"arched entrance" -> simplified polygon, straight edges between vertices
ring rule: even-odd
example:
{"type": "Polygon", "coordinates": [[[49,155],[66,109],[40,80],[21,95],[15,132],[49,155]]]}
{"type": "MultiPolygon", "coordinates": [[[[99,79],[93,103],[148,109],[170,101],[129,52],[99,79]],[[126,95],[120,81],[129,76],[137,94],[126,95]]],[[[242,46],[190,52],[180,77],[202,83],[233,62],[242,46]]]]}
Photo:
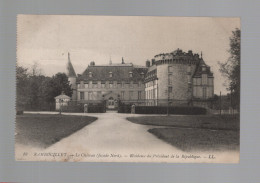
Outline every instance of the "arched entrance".
{"type": "Polygon", "coordinates": [[[115,109],[115,101],[113,97],[110,97],[107,102],[109,102],[107,104],[107,108],[110,109],[115,109]]]}

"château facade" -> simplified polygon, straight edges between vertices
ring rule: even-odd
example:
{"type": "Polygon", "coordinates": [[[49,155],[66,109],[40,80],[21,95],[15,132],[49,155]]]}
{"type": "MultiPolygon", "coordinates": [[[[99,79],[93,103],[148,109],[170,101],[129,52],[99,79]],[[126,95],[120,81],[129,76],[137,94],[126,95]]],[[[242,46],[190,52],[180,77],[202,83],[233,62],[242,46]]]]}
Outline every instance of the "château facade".
{"type": "Polygon", "coordinates": [[[86,104],[93,103],[99,103],[105,100],[107,108],[113,109],[117,107],[119,100],[124,103],[129,103],[139,105],[166,105],[169,103],[173,105],[189,104],[193,101],[208,102],[206,101],[214,96],[214,78],[209,66],[203,60],[202,55],[194,54],[190,51],[186,53],[179,49],[172,51],[174,52],[155,55],[151,61],[147,60],[145,66],[141,66],[130,63],[125,63],[123,59],[121,63],[113,64],[111,60],[108,65],[96,65],[94,61],[92,61],[82,74],[76,74],[70,59],[70,55],[68,54],[67,74],[73,90],[72,100],[77,102],[86,104]]]}

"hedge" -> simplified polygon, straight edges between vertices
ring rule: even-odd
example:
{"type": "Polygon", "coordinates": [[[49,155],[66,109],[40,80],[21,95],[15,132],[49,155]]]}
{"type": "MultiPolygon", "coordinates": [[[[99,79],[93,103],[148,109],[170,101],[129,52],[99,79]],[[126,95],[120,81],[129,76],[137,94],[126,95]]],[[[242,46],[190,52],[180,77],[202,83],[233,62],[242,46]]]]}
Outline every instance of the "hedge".
{"type": "Polygon", "coordinates": [[[62,111],[65,112],[84,112],[84,110],[83,105],[69,105],[67,106],[62,106],[62,111]]]}
{"type": "Polygon", "coordinates": [[[131,113],[131,104],[120,104],[118,108],[118,113],[131,113]]]}
{"type": "MultiPolygon", "coordinates": [[[[169,106],[169,114],[189,115],[202,115],[207,113],[207,111],[205,108],[199,107],[181,106],[169,106]]],[[[135,113],[138,114],[167,114],[167,106],[136,106],[135,109],[135,113]]],[[[118,112],[121,113],[131,113],[131,105],[121,105],[119,108],[118,112]]]]}
{"type": "Polygon", "coordinates": [[[88,107],[88,113],[102,113],[106,112],[106,106],[102,104],[98,104],[94,105],[93,104],[89,104],[88,107]]]}
{"type": "MultiPolygon", "coordinates": [[[[102,113],[106,112],[106,106],[100,103],[98,104],[89,104],[88,107],[88,112],[86,113],[102,113]]],[[[82,104],[76,104],[78,105],[73,105],[63,106],[62,109],[63,112],[84,112],[84,105],[82,104]]]]}

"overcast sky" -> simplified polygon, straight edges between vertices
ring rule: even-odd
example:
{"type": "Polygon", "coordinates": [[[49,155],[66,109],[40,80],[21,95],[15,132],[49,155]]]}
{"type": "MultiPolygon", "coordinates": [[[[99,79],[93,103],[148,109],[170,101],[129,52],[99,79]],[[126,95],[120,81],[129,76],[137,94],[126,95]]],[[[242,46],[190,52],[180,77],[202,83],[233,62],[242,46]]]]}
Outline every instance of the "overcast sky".
{"type": "Polygon", "coordinates": [[[81,74],[86,68],[91,61],[95,61],[96,65],[109,63],[110,57],[113,63],[120,63],[123,56],[126,62],[141,65],[145,65],[145,61],[153,58],[155,54],[171,52],[179,48],[186,52],[190,50],[196,53],[203,52],[203,57],[205,61],[211,68],[214,73],[215,81],[215,93],[218,94],[220,90],[225,94],[224,79],[219,72],[218,61],[225,62],[229,56],[227,51],[229,48],[229,38],[235,28],[240,28],[240,20],[237,18],[178,17],[150,17],[126,16],[122,17],[116,16],[78,16],[38,15],[19,15],[17,19],[17,60],[18,64],[29,68],[35,62],[37,62],[45,75],[51,76],[59,72],[65,72],[68,52],[70,52],[71,57],[71,61],[77,74],[81,74]]]}

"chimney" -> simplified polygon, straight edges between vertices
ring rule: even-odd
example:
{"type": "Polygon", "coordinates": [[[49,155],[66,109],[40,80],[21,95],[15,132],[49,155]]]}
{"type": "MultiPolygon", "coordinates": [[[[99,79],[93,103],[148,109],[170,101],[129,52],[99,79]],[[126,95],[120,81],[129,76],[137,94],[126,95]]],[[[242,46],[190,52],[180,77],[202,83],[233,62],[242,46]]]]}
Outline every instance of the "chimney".
{"type": "Polygon", "coordinates": [[[91,61],[90,64],[90,66],[95,66],[95,62],[93,61],[91,61]]]}
{"type": "Polygon", "coordinates": [[[150,67],[150,61],[148,59],[146,62],[146,67],[150,67]]]}
{"type": "Polygon", "coordinates": [[[122,56],[122,64],[125,64],[124,59],[122,56]]]}
{"type": "Polygon", "coordinates": [[[152,59],[152,65],[156,64],[155,63],[155,59],[152,59]]]}

